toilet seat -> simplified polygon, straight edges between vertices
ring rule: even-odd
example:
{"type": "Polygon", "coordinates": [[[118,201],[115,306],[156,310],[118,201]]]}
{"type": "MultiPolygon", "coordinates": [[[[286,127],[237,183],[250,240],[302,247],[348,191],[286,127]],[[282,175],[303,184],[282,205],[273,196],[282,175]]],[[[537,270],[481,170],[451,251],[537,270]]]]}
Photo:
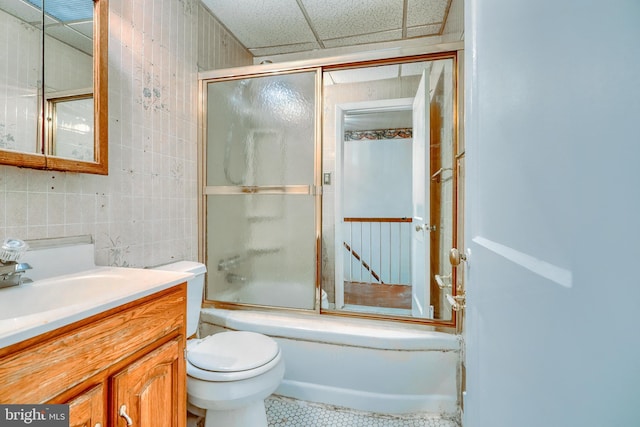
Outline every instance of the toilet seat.
{"type": "Polygon", "coordinates": [[[190,340],[187,346],[187,374],[195,378],[207,381],[234,381],[254,377],[271,369],[280,359],[280,351],[277,343],[271,338],[261,334],[245,331],[231,331],[214,334],[200,340],[190,340]]]}

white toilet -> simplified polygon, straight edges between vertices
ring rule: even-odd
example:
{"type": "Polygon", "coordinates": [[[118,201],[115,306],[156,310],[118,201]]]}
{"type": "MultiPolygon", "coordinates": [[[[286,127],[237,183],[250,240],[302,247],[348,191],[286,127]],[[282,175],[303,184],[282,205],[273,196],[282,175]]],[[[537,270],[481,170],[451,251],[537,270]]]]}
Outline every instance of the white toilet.
{"type": "MultiPolygon", "coordinates": [[[[228,427],[267,427],[267,422],[264,399],[274,392],[282,380],[284,373],[284,363],[278,344],[271,338],[258,333],[243,331],[228,331],[214,334],[201,339],[192,339],[187,341],[187,389],[189,410],[195,414],[205,416],[205,427],[223,426],[228,427]]],[[[195,334],[198,326],[206,268],[203,264],[185,261],[159,266],[157,269],[192,273],[196,276],[187,282],[187,337],[195,334]]]]}

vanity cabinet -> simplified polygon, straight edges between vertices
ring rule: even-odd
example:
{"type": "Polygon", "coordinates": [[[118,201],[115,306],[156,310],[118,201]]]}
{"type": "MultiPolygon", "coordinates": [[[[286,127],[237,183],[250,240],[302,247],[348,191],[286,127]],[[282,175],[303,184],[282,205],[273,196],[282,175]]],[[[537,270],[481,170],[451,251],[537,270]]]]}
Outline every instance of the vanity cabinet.
{"type": "Polygon", "coordinates": [[[106,427],[105,420],[105,392],[102,384],[99,384],[86,392],[67,402],[69,405],[69,412],[70,416],[69,423],[69,427],[106,427]]]}
{"type": "Polygon", "coordinates": [[[180,406],[178,398],[173,391],[175,385],[180,382],[180,362],[184,353],[180,349],[180,341],[172,340],[125,368],[113,377],[113,400],[112,417],[119,416],[127,423],[131,419],[133,425],[154,427],[165,426],[180,426],[180,417],[186,417],[186,412],[180,414],[173,409],[180,406]]]}
{"type": "Polygon", "coordinates": [[[177,286],[14,345],[0,349],[0,402],[26,404],[43,403],[70,404],[70,427],[111,427],[133,425],[139,427],[186,427],[186,378],[185,361],[186,283],[177,286]]]}

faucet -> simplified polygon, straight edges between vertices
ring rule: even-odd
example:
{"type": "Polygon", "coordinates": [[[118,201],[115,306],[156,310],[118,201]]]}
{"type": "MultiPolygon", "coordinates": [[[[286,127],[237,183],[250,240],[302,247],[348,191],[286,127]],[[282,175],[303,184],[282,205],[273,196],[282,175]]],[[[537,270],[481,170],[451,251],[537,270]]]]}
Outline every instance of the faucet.
{"type": "Polygon", "coordinates": [[[231,273],[226,273],[225,278],[226,282],[230,284],[245,283],[247,280],[247,278],[243,276],[237,274],[231,273]]]}
{"type": "Polygon", "coordinates": [[[0,288],[20,285],[22,282],[21,277],[24,272],[32,268],[28,263],[21,263],[14,261],[0,261],[0,288]]]}
{"type": "Polygon", "coordinates": [[[239,255],[236,255],[229,258],[220,260],[217,267],[218,271],[228,271],[237,267],[237,265],[244,261],[244,258],[239,255]]]}

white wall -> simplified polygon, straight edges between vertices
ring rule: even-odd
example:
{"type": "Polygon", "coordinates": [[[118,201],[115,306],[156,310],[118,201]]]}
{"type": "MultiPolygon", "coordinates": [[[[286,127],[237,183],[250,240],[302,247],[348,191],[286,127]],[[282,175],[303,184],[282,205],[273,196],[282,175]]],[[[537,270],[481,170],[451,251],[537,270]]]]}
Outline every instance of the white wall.
{"type": "Polygon", "coordinates": [[[640,343],[638,337],[640,286],[637,272],[640,232],[640,183],[638,123],[640,112],[640,3],[635,0],[613,0],[609,2],[539,0],[465,1],[465,80],[466,187],[466,245],[471,251],[467,280],[467,397],[465,408],[466,427],[560,426],[607,427],[640,425],[638,385],[640,378],[640,343]]]}
{"type": "Polygon", "coordinates": [[[412,162],[411,139],[403,139],[379,140],[348,140],[344,142],[343,211],[343,217],[379,217],[394,218],[411,217],[412,211],[411,188],[411,168],[412,162]]]}

